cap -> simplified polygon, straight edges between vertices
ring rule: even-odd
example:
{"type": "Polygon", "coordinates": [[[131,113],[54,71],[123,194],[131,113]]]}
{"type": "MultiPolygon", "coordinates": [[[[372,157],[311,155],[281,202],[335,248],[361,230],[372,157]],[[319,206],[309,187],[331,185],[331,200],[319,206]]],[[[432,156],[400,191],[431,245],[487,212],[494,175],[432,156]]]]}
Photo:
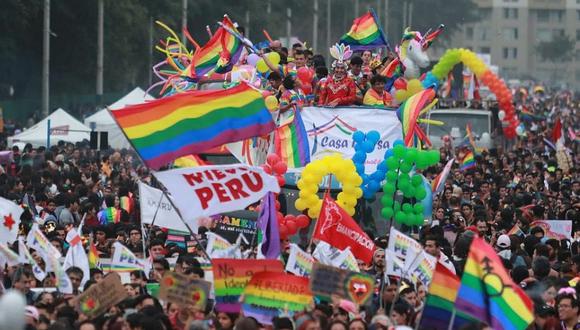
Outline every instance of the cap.
{"type": "Polygon", "coordinates": [[[36,307],[30,305],[25,307],[25,316],[27,316],[32,318],[36,321],[40,320],[39,319],[39,313],[36,307]]]}
{"type": "Polygon", "coordinates": [[[501,248],[509,248],[511,245],[511,241],[508,235],[502,234],[504,235],[500,235],[496,243],[497,246],[501,248]]]}

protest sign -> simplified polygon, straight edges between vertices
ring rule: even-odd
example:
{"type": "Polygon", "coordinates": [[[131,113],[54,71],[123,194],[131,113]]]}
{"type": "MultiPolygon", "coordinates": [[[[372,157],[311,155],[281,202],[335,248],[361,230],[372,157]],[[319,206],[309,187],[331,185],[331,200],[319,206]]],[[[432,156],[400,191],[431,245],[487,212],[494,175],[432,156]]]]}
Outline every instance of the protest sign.
{"type": "Polygon", "coordinates": [[[375,279],[370,275],[324,265],[319,263],[315,263],[312,270],[310,283],[312,293],[319,296],[329,299],[334,295],[344,299],[350,300],[360,305],[365,303],[371,296],[374,290],[375,279]]]}
{"type": "Polygon", "coordinates": [[[358,130],[364,132],[375,130],[380,133],[380,138],[374,150],[367,155],[365,166],[368,172],[384,159],[384,152],[393,146],[394,141],[402,138],[402,130],[396,112],[383,109],[359,107],[355,109],[342,107],[331,108],[311,107],[304,107],[301,112],[302,119],[307,132],[312,161],[337,152],[347,158],[352,158],[355,152],[354,143],[351,135],[358,130]],[[382,124],[377,126],[377,122],[382,124]]]}
{"type": "MultiPolygon", "coordinates": [[[[152,187],[140,181],[138,182],[141,218],[141,222],[145,224],[151,224],[154,222],[155,226],[187,232],[189,231],[170,202],[161,190],[152,187]]],[[[188,221],[188,224],[194,233],[197,233],[198,227],[197,221],[188,221]]]]}
{"type": "Polygon", "coordinates": [[[426,287],[430,284],[437,262],[437,258],[430,255],[423,251],[421,251],[416,257],[411,265],[408,270],[414,280],[420,280],[426,287]]]}
{"type": "Polygon", "coordinates": [[[285,270],[296,275],[301,276],[309,276],[312,270],[314,259],[311,255],[301,249],[296,244],[290,243],[290,251],[288,259],[285,270]]]}
{"type": "Polygon", "coordinates": [[[262,168],[249,166],[241,164],[233,165],[205,166],[176,169],[154,173],[155,177],[168,189],[183,218],[188,219],[194,219],[201,216],[209,216],[242,209],[262,198],[269,191],[279,193],[280,189],[276,178],[265,173],[262,168]]]}
{"type": "Polygon", "coordinates": [[[563,239],[572,239],[572,220],[538,220],[530,223],[530,228],[536,227],[540,227],[544,230],[545,238],[562,240],[563,239]]]}
{"type": "Polygon", "coordinates": [[[252,245],[257,247],[257,221],[256,221],[258,214],[257,212],[242,210],[244,211],[231,212],[222,214],[215,227],[214,232],[227,240],[233,245],[241,234],[248,240],[248,244],[242,241],[244,246],[252,245]],[[253,243],[252,241],[252,237],[254,237],[253,243]]]}
{"type": "Polygon", "coordinates": [[[284,269],[282,263],[278,260],[256,260],[226,259],[212,259],[212,267],[213,273],[216,304],[216,309],[218,312],[237,313],[241,311],[240,296],[254,273],[265,271],[278,272],[283,273],[284,269]]]}
{"type": "Polygon", "coordinates": [[[121,282],[119,275],[115,273],[110,273],[100,282],[91,286],[73,301],[73,305],[76,309],[84,314],[90,319],[94,318],[106,312],[111,307],[117,304],[128,297],[128,294],[121,282]]]}
{"type": "Polygon", "coordinates": [[[211,284],[203,280],[196,279],[192,280],[189,276],[183,274],[172,272],[166,272],[161,281],[161,284],[159,288],[158,297],[165,301],[177,304],[182,307],[189,306],[193,306],[203,310],[206,306],[209,294],[211,284]]]}
{"type": "Polygon", "coordinates": [[[393,227],[391,227],[390,233],[389,237],[390,237],[388,244],[388,250],[394,253],[395,255],[403,260],[406,260],[407,255],[411,254],[414,255],[422,250],[422,246],[416,241],[410,237],[404,234],[393,227]]]}

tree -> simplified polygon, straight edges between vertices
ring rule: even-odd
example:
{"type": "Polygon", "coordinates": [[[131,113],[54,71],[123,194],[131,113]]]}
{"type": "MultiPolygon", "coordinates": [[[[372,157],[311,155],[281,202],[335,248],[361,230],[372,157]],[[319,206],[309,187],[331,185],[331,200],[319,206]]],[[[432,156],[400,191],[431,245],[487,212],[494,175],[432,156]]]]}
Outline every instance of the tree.
{"type": "Polygon", "coordinates": [[[559,74],[561,74],[561,70],[558,70],[558,66],[571,60],[575,49],[575,41],[567,35],[557,35],[552,40],[540,42],[535,48],[536,51],[541,60],[545,62],[551,62],[554,67],[553,74],[551,78],[555,83],[558,78],[559,74]]]}

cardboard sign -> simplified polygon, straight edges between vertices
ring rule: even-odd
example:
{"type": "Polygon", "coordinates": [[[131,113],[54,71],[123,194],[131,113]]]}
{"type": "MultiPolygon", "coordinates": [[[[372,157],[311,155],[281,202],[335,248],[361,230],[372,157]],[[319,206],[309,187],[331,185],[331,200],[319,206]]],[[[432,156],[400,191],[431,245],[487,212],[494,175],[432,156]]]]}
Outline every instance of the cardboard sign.
{"type": "MultiPolygon", "coordinates": [[[[247,211],[241,211],[237,212],[234,212],[223,214],[216,224],[214,231],[217,234],[226,239],[231,243],[234,244],[241,233],[249,242],[247,245],[244,241],[243,246],[247,246],[251,243],[252,237],[257,237],[257,212],[247,211]]],[[[257,239],[253,239],[253,246],[257,246],[257,239]]]]}
{"type": "Polygon", "coordinates": [[[216,302],[216,309],[218,312],[237,313],[241,311],[240,297],[247,284],[255,273],[265,271],[269,271],[283,273],[285,269],[279,260],[254,260],[232,259],[212,259],[212,266],[214,281],[214,286],[216,302]]]}
{"type": "Polygon", "coordinates": [[[530,228],[536,227],[540,227],[544,230],[546,238],[552,239],[556,239],[560,240],[565,239],[572,239],[572,220],[538,220],[530,223],[530,228]]]}
{"type": "Polygon", "coordinates": [[[360,305],[365,303],[372,295],[374,291],[375,278],[367,274],[358,273],[351,271],[315,263],[312,271],[310,284],[312,293],[316,295],[330,299],[333,294],[344,299],[350,300],[360,305]]]}
{"type": "Polygon", "coordinates": [[[90,319],[97,317],[109,310],[109,308],[117,304],[127,298],[128,294],[121,282],[119,275],[115,273],[110,273],[100,282],[90,287],[90,288],[74,299],[73,303],[77,310],[83,313],[90,319]]]}
{"type": "Polygon", "coordinates": [[[276,178],[264,172],[262,168],[249,166],[241,164],[233,165],[203,166],[192,168],[173,169],[154,173],[155,177],[164,185],[171,194],[177,207],[184,219],[194,219],[201,216],[209,216],[242,209],[262,198],[268,192],[280,193],[280,188],[276,178]]]}
{"type": "Polygon", "coordinates": [[[187,306],[193,306],[203,310],[206,306],[209,294],[211,284],[203,280],[196,279],[192,280],[189,276],[173,272],[167,272],[162,279],[158,295],[161,300],[177,304],[182,307],[187,306]]]}

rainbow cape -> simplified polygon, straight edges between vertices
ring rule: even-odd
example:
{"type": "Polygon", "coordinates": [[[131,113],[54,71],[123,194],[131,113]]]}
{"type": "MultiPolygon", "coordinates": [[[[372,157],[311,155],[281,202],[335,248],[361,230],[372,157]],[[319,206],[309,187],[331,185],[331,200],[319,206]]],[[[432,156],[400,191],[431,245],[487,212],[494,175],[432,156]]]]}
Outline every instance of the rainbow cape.
{"type": "Polygon", "coordinates": [[[488,324],[491,328],[501,330],[506,329],[526,329],[534,319],[533,304],[531,300],[517,284],[513,282],[493,248],[481,238],[476,236],[472,242],[455,304],[457,311],[471,316],[488,324]]]}
{"type": "Polygon", "coordinates": [[[462,160],[461,163],[460,167],[461,171],[467,171],[467,170],[475,168],[475,161],[474,156],[472,151],[467,151],[462,160]]]}
{"type": "Polygon", "coordinates": [[[128,106],[123,109],[111,112],[118,124],[146,164],[153,169],[158,169],[179,157],[204,151],[224,144],[270,133],[275,127],[271,115],[267,109],[261,94],[245,83],[241,83],[237,86],[224,90],[188,91],[142,104],[128,106]]]}
{"type": "Polygon", "coordinates": [[[225,15],[222,24],[215,32],[207,44],[200,48],[194,53],[190,67],[188,70],[188,76],[192,78],[200,77],[207,74],[213,70],[217,73],[224,73],[230,71],[234,63],[237,63],[243,49],[243,46],[240,40],[229,32],[223,26],[227,27],[233,31],[238,32],[233,22],[225,15]]]}
{"type": "Polygon", "coordinates": [[[355,51],[358,50],[368,50],[383,47],[389,47],[388,41],[381,28],[377,23],[378,19],[376,17],[374,10],[371,10],[364,15],[355,19],[351,28],[345,35],[343,35],[339,42],[346,45],[350,45],[350,48],[355,51]]]}
{"type": "Polygon", "coordinates": [[[275,138],[275,152],[281,157],[283,161],[287,163],[288,168],[295,168],[304,166],[310,162],[310,150],[305,127],[300,114],[300,108],[296,107],[292,110],[293,114],[280,124],[276,131],[275,138]]]}
{"type": "Polygon", "coordinates": [[[421,319],[421,326],[418,328],[428,328],[436,330],[448,330],[450,322],[453,322],[453,328],[458,328],[470,320],[470,317],[460,313],[453,315],[455,302],[460,285],[460,279],[441,263],[437,263],[435,269],[427,298],[423,310],[423,315],[421,319]]]}
{"type": "Polygon", "coordinates": [[[363,105],[372,106],[377,106],[384,107],[383,95],[378,95],[378,94],[374,89],[370,88],[365,94],[363,100],[363,105]]]}

